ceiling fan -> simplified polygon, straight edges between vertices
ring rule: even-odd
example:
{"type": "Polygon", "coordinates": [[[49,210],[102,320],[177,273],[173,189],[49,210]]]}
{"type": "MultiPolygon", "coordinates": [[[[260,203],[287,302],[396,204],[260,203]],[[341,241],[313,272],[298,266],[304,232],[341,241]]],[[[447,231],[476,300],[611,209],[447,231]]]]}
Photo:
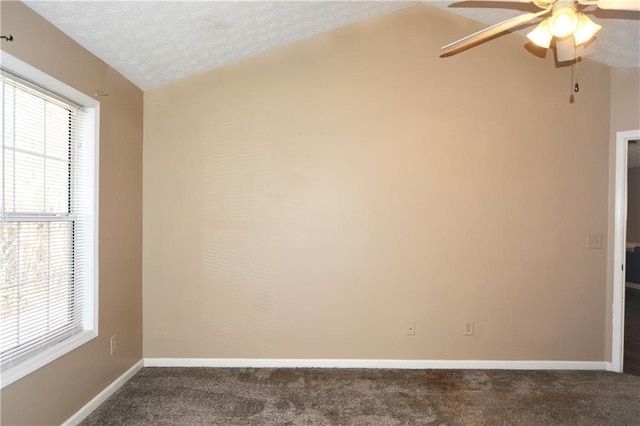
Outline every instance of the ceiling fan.
{"type": "Polygon", "coordinates": [[[548,14],[527,37],[538,46],[548,48],[555,37],[556,53],[558,62],[562,62],[572,60],[582,55],[584,44],[590,40],[602,27],[594,22],[584,13],[591,13],[583,8],[590,6],[596,6],[600,9],[634,11],[640,11],[640,0],[491,0],[521,3],[531,3],[543,10],[518,16],[484,29],[442,47],[442,56],[448,56],[503,32],[512,29],[548,14]]]}

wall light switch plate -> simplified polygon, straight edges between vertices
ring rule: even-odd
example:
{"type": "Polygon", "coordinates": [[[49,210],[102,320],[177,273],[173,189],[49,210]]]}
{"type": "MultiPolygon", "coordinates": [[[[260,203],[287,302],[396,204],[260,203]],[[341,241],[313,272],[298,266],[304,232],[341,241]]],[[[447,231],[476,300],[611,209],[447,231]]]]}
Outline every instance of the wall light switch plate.
{"type": "Polygon", "coordinates": [[[587,235],[587,248],[590,249],[601,249],[602,247],[602,235],[600,234],[591,234],[591,233],[587,235]]]}
{"type": "Polygon", "coordinates": [[[464,321],[464,325],[463,334],[465,336],[473,336],[474,334],[474,320],[470,319],[464,321]]]}

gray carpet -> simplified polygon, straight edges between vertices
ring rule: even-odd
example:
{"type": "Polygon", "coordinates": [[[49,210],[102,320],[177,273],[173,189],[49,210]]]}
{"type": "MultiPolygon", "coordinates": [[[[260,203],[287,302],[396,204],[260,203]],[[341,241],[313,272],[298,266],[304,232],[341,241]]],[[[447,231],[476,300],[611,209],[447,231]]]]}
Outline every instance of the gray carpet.
{"type": "Polygon", "coordinates": [[[597,371],[425,370],[301,369],[144,368],[84,421],[83,425],[369,425],[640,425],[640,377],[597,371]]]}

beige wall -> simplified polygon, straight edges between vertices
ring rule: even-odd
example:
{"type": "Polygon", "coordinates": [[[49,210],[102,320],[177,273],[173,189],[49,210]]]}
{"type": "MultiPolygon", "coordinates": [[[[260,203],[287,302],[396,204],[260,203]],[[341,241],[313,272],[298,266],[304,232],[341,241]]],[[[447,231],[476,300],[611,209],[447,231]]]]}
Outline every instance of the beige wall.
{"type": "MultiPolygon", "coordinates": [[[[606,293],[607,305],[605,327],[605,352],[607,361],[611,361],[611,351],[612,315],[611,306],[613,298],[613,277],[614,271],[612,262],[613,258],[614,218],[615,176],[615,155],[616,133],[620,131],[636,130],[640,129],[640,68],[629,68],[613,67],[610,72],[611,76],[610,81],[611,85],[610,104],[611,102],[609,147],[608,151],[609,163],[608,232],[607,247],[608,251],[607,264],[607,286],[606,293]]],[[[615,271],[619,271],[618,266],[615,271]]]]}
{"type": "Polygon", "coordinates": [[[143,95],[141,91],[104,63],[89,53],[20,2],[3,2],[1,4],[1,20],[2,34],[11,34],[16,38],[13,43],[2,42],[3,50],[87,94],[93,96],[96,90],[107,92],[110,96],[101,98],[99,249],[100,256],[99,337],[2,390],[1,424],[59,424],[72,415],[99,392],[142,357],[141,247],[142,131],[143,95]],[[118,352],[113,356],[109,356],[109,337],[115,333],[118,337],[118,352]]]}
{"type": "Polygon", "coordinates": [[[640,68],[627,68],[615,67],[611,69],[611,129],[615,138],[615,132],[621,131],[634,130],[640,129],[640,68]]]}
{"type": "Polygon", "coordinates": [[[522,360],[603,360],[605,356],[606,250],[586,250],[586,233],[607,233],[607,220],[610,69],[587,60],[581,64],[581,91],[570,105],[570,68],[556,68],[552,58],[541,59],[525,51],[522,36],[504,36],[448,59],[438,58],[440,46],[482,27],[475,23],[422,4],[270,52],[232,65],[144,93],[144,357],[360,358],[522,360]],[[462,337],[463,320],[475,319],[476,336],[462,337]],[[416,336],[404,335],[408,322],[416,322],[416,336]]]}
{"type": "MultiPolygon", "coordinates": [[[[611,122],[612,132],[640,129],[640,68],[613,68],[611,72],[612,78],[612,111],[611,122]]],[[[628,207],[628,218],[627,241],[640,241],[640,169],[629,169],[628,174],[628,190],[629,194],[628,207]]],[[[615,134],[612,134],[612,145],[615,145],[615,134]]]]}
{"type": "Polygon", "coordinates": [[[640,167],[637,167],[628,169],[628,200],[627,223],[627,231],[626,240],[629,242],[640,242],[640,167]]]}

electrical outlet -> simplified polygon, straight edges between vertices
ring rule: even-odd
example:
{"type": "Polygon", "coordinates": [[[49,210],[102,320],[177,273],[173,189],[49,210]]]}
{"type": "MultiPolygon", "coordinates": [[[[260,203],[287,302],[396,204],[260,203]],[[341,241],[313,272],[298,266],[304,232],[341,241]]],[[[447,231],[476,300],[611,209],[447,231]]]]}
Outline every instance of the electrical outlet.
{"type": "Polygon", "coordinates": [[[117,335],[113,335],[110,340],[110,355],[114,355],[117,351],[117,335]]]}
{"type": "Polygon", "coordinates": [[[474,334],[474,320],[465,320],[464,323],[463,335],[466,336],[473,336],[474,334]]]}
{"type": "Polygon", "coordinates": [[[602,235],[600,234],[591,234],[591,233],[587,235],[587,248],[590,249],[601,249],[602,247],[602,235]]]}
{"type": "Polygon", "coordinates": [[[407,325],[406,330],[406,334],[410,336],[416,335],[415,334],[415,322],[409,322],[407,325]]]}

